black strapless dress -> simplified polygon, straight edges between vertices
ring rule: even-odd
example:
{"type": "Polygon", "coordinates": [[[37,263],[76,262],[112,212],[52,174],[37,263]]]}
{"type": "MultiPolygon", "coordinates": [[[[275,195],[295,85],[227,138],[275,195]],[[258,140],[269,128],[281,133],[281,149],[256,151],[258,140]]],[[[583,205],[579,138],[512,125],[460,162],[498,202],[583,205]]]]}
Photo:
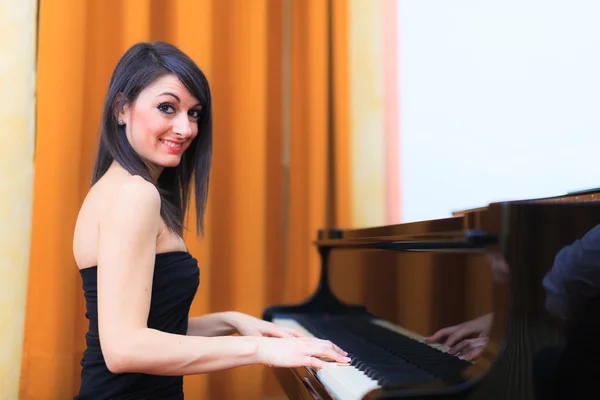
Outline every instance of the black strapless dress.
{"type": "MultiPolygon", "coordinates": [[[[83,355],[80,392],[74,398],[75,400],[134,399],[183,399],[183,376],[161,376],[136,373],[112,374],[106,366],[100,345],[98,330],[97,289],[97,266],[80,270],[86,303],[86,317],[89,321],[89,327],[86,336],[87,347],[83,355]]],[[[197,262],[188,252],[176,251],[156,255],[151,302],[148,320],[148,327],[164,332],[185,335],[188,328],[188,315],[191,304],[199,285],[199,270],[197,262]]]]}

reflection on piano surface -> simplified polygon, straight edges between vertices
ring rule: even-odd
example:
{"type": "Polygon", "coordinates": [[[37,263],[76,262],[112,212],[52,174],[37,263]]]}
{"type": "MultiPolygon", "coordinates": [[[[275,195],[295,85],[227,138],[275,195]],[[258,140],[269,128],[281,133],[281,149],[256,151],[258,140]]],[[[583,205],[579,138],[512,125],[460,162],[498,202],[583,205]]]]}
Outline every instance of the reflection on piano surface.
{"type": "Polygon", "coordinates": [[[600,222],[599,191],[550,198],[494,203],[487,207],[457,213],[451,218],[361,229],[319,231],[316,243],[322,261],[321,276],[317,291],[306,302],[295,305],[274,305],[264,310],[263,319],[299,329],[310,335],[330,340],[349,353],[351,365],[330,364],[320,370],[309,368],[273,369],[290,399],[377,399],[381,398],[458,399],[532,399],[551,398],[555,395],[552,369],[565,342],[564,327],[546,311],[542,279],[551,267],[558,251],[581,237],[600,222]],[[486,346],[476,360],[468,361],[449,353],[444,345],[426,343],[424,336],[439,328],[478,316],[464,314],[470,303],[474,313],[493,315],[493,321],[486,346]],[[433,312],[421,318],[410,309],[419,299],[428,303],[433,312]],[[411,311],[419,329],[428,332],[417,332],[401,323],[411,311]],[[489,285],[478,291],[481,276],[489,276],[489,285]],[[432,272],[433,279],[424,279],[423,269],[432,272]],[[488,297],[481,300],[470,297],[474,293],[488,297]],[[475,287],[464,284],[470,279],[475,287]]]}

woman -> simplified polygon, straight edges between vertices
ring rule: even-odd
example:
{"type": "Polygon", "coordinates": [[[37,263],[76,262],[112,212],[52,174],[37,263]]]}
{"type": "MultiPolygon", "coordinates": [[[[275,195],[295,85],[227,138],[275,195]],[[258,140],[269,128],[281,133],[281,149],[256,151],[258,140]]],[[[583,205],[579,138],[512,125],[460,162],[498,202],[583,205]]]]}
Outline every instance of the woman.
{"type": "Polygon", "coordinates": [[[182,375],[197,374],[257,363],[280,367],[311,366],[319,368],[324,365],[320,358],[327,357],[339,362],[347,362],[346,353],[330,342],[301,336],[298,332],[239,313],[232,312],[218,313],[188,319],[189,308],[199,284],[199,271],[196,260],[187,252],[182,235],[192,175],[195,179],[194,187],[199,231],[202,231],[207,195],[212,143],[211,97],[206,78],[192,60],[172,45],[160,43],[138,43],[126,52],[117,65],[110,81],[102,118],[101,135],[92,185],[79,213],[74,235],[74,255],[83,281],[89,325],[82,365],[82,383],[76,399],[137,399],[145,398],[182,399],[182,375]]]}

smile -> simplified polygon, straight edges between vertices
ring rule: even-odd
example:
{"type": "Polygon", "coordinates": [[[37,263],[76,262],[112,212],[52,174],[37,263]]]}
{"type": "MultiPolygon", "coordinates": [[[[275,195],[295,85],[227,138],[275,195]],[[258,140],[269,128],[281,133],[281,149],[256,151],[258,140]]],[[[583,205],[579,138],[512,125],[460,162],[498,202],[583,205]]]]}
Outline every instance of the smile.
{"type": "Polygon", "coordinates": [[[164,145],[172,152],[177,152],[181,151],[183,147],[183,143],[179,143],[170,141],[169,140],[159,139],[160,142],[164,145]]]}

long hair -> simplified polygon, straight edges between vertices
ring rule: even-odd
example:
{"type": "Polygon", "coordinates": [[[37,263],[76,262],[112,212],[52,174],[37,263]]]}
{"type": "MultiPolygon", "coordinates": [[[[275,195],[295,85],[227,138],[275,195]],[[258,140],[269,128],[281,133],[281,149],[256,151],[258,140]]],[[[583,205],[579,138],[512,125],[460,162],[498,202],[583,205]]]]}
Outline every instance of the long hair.
{"type": "Polygon", "coordinates": [[[195,182],[194,188],[197,224],[197,234],[204,233],[204,215],[208,194],[209,177],[212,155],[212,120],[210,88],[205,75],[189,57],[173,45],[162,42],[147,43],[143,42],[134,45],[123,55],[116,66],[111,78],[105,101],[101,124],[100,139],[92,181],[92,186],[105,174],[111,164],[115,160],[132,175],[138,175],[155,184],[161,196],[161,207],[160,214],[169,230],[182,236],[184,228],[184,217],[187,210],[190,197],[190,183],[193,175],[195,182]],[[124,106],[134,102],[142,90],[159,78],[168,74],[174,74],[202,105],[201,115],[198,119],[198,134],[184,153],[178,166],[165,168],[157,182],[153,182],[148,167],[131,146],[125,135],[125,128],[118,125],[118,114],[124,106]]]}

